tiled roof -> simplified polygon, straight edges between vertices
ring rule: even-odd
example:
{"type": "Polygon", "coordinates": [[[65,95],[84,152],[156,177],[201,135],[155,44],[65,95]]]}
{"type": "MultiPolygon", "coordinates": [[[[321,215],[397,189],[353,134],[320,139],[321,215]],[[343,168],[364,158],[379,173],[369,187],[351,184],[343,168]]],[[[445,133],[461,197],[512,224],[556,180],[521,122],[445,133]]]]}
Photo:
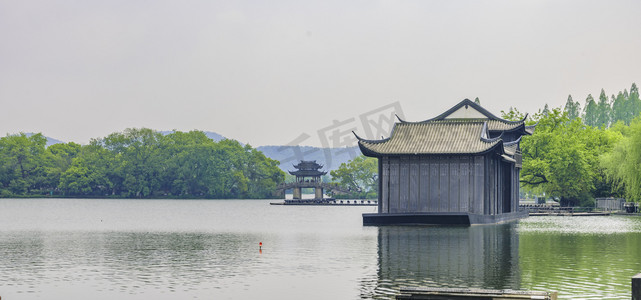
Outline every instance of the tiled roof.
{"type": "Polygon", "coordinates": [[[322,168],[323,166],[315,162],[317,161],[313,160],[315,161],[303,161],[301,160],[298,164],[294,165],[293,165],[296,169],[305,170],[316,170],[322,168]]]}
{"type": "Polygon", "coordinates": [[[486,152],[501,144],[501,153],[510,156],[515,155],[520,140],[506,142],[502,140],[504,133],[511,132],[510,139],[514,138],[514,133],[521,135],[532,135],[535,126],[525,126],[526,115],[522,120],[515,121],[505,120],[494,115],[472,101],[465,99],[447,111],[434,118],[419,122],[408,122],[399,118],[400,123],[396,123],[390,137],[382,140],[365,140],[358,137],[360,149],[367,156],[410,154],[478,154],[486,152]],[[491,140],[487,139],[489,132],[494,132],[493,136],[500,132],[500,137],[491,140]]]}
{"type": "MultiPolygon", "coordinates": [[[[516,122],[506,122],[503,120],[481,119],[444,119],[442,120],[428,120],[416,123],[424,123],[447,122],[449,123],[454,122],[458,123],[481,122],[487,122],[488,130],[493,131],[509,131],[525,125],[523,122],[514,123],[516,122]]],[[[403,121],[403,123],[413,123],[411,122],[403,121]]]]}
{"type": "Polygon", "coordinates": [[[519,127],[525,125],[521,122],[522,123],[507,123],[500,120],[488,120],[488,129],[491,131],[508,131],[519,127]]]}
{"type": "Polygon", "coordinates": [[[327,172],[315,170],[297,170],[295,171],[290,171],[288,172],[292,175],[299,176],[318,176],[325,175],[327,172]]]}
{"type": "Polygon", "coordinates": [[[469,154],[486,152],[501,143],[500,139],[488,140],[481,138],[484,122],[480,121],[466,122],[462,122],[443,120],[444,121],[419,123],[396,123],[394,129],[390,138],[378,141],[359,140],[359,144],[364,152],[393,155],[394,154],[469,154]]]}

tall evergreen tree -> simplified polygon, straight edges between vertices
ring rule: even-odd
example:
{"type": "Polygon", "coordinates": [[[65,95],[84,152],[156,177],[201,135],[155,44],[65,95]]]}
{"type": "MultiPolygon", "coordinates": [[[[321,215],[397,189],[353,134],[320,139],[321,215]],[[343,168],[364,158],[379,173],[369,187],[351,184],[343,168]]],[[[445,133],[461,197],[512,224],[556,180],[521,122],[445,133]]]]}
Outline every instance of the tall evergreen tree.
{"type": "Polygon", "coordinates": [[[599,101],[597,107],[597,111],[596,126],[601,127],[605,127],[605,128],[609,127],[610,123],[611,108],[609,103],[608,98],[605,93],[604,89],[602,89],[599,97],[599,101]]]}
{"type": "Polygon", "coordinates": [[[635,118],[641,114],[641,100],[639,95],[639,91],[637,86],[634,82],[631,87],[627,103],[628,105],[627,109],[629,121],[630,121],[635,118]]]}
{"type": "Polygon", "coordinates": [[[619,92],[616,97],[612,94],[612,112],[611,119],[612,123],[616,123],[618,121],[623,121],[626,125],[630,123],[627,117],[628,114],[626,110],[627,106],[627,99],[624,95],[623,92],[619,92]]]}
{"type": "Polygon", "coordinates": [[[592,95],[590,94],[589,94],[586,99],[586,103],[584,107],[583,116],[584,125],[585,124],[591,126],[597,126],[598,114],[598,107],[592,95]]]}
{"type": "Polygon", "coordinates": [[[571,95],[569,95],[564,108],[565,112],[567,112],[568,116],[569,119],[572,120],[580,117],[581,110],[580,109],[580,104],[578,101],[574,102],[571,95]]]}
{"type": "Polygon", "coordinates": [[[550,110],[548,104],[546,103],[542,112],[543,115],[546,116],[550,113],[550,110]]]}

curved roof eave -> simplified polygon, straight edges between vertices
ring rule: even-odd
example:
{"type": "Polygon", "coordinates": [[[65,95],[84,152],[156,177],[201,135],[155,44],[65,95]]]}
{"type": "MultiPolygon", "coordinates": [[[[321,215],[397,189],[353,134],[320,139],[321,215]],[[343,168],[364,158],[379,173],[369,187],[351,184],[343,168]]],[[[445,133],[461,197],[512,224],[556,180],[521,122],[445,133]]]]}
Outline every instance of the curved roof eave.
{"type": "Polygon", "coordinates": [[[524,131],[530,135],[532,135],[534,132],[536,127],[539,123],[541,121],[537,121],[537,123],[533,125],[525,126],[525,127],[524,131]]]}
{"type": "Polygon", "coordinates": [[[520,131],[522,134],[526,134],[531,135],[531,134],[532,133],[528,132],[528,126],[525,125],[525,123],[521,123],[520,125],[510,129],[502,130],[496,130],[488,129],[488,131],[497,132],[516,132],[520,131]]]}
{"type": "Polygon", "coordinates": [[[504,154],[506,153],[504,148],[504,144],[502,140],[499,140],[496,144],[487,149],[479,152],[467,153],[380,153],[372,150],[368,148],[359,141],[358,144],[362,154],[369,157],[376,157],[378,158],[386,156],[393,156],[416,155],[424,155],[428,156],[445,155],[483,155],[496,150],[500,148],[499,153],[504,154]]]}
{"type": "Polygon", "coordinates": [[[362,138],[353,131],[352,132],[359,142],[361,141],[369,143],[383,143],[391,139],[394,135],[395,130],[398,123],[394,123],[394,124],[389,137],[378,140],[371,140],[362,138]]]}
{"type": "Polygon", "coordinates": [[[505,147],[506,146],[510,146],[516,144],[517,144],[521,141],[522,137],[521,135],[519,138],[513,141],[509,142],[504,142],[505,147]]]}
{"type": "Polygon", "coordinates": [[[501,134],[498,136],[494,138],[488,138],[480,137],[481,141],[488,143],[492,143],[502,139],[504,133],[502,131],[501,134]]]}

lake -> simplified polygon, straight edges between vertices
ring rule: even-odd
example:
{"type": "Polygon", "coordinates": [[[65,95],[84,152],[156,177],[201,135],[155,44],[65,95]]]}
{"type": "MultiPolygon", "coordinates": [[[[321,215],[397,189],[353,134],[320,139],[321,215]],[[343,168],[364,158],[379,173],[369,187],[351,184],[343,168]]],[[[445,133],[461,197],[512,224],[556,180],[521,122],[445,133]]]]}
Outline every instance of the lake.
{"type": "Polygon", "coordinates": [[[0,199],[0,296],[4,299],[353,299],[392,299],[400,287],[426,286],[437,287],[468,287],[559,291],[559,299],[630,299],[630,278],[641,271],[641,218],[617,216],[605,217],[532,217],[511,224],[464,227],[397,226],[383,227],[362,227],[361,213],[377,211],[373,206],[271,206],[268,200],[127,200],[83,199],[0,199]]]}

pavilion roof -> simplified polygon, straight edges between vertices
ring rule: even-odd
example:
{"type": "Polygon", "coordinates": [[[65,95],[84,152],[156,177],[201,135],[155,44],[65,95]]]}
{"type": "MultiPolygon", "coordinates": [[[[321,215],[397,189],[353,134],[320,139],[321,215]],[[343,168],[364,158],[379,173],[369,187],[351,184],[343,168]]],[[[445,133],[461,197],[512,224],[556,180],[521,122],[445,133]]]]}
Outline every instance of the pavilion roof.
{"type": "Polygon", "coordinates": [[[449,122],[462,122],[464,123],[478,121],[487,121],[488,131],[508,131],[521,130],[523,134],[532,135],[535,126],[525,126],[526,114],[522,120],[513,121],[500,118],[491,113],[479,105],[468,99],[465,99],[456,105],[436,117],[422,121],[416,122],[411,122],[400,119],[398,120],[402,123],[423,123],[444,121],[449,122]]]}
{"type": "Polygon", "coordinates": [[[409,123],[396,123],[390,138],[375,141],[369,140],[359,139],[359,145],[364,154],[371,153],[392,155],[397,154],[461,154],[484,153],[502,144],[501,138],[490,139],[484,138],[483,130],[486,130],[487,124],[479,121],[471,122],[457,122],[443,121],[441,122],[409,123]]]}
{"type": "Polygon", "coordinates": [[[523,135],[533,134],[534,126],[525,126],[526,115],[522,120],[514,121],[507,120],[497,117],[469,99],[465,99],[447,111],[434,118],[418,122],[409,122],[399,119],[400,123],[396,123],[389,138],[378,140],[366,140],[357,136],[362,153],[368,156],[412,154],[480,154],[499,148],[499,153],[513,156],[517,149],[520,138],[513,142],[505,142],[505,147],[502,138],[504,132],[517,132],[523,135]],[[497,138],[489,139],[490,132],[501,133],[497,138]]]}
{"type": "Polygon", "coordinates": [[[305,161],[301,160],[298,164],[292,166],[295,168],[301,170],[317,170],[323,167],[322,165],[318,164],[315,160],[313,161],[305,161]]]}
{"type": "Polygon", "coordinates": [[[313,177],[325,175],[327,173],[326,171],[310,170],[298,170],[294,171],[290,171],[288,172],[292,175],[298,176],[313,177]]]}

